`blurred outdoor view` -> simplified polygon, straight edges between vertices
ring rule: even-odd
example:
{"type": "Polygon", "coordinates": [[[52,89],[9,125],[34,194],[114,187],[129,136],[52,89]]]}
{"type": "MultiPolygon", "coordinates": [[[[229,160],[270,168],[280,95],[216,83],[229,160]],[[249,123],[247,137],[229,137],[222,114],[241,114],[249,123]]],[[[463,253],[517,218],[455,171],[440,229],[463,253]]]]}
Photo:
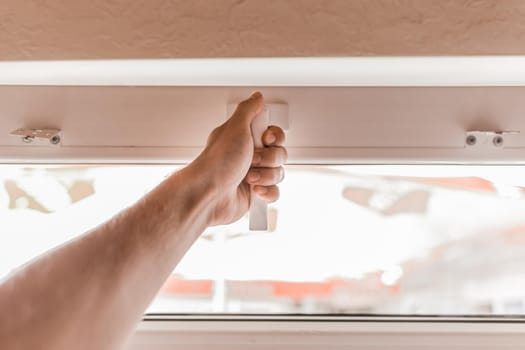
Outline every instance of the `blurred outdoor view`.
{"type": "MultiPolygon", "coordinates": [[[[408,166],[367,165],[363,166],[288,166],[286,178],[281,187],[281,199],[269,207],[270,232],[249,232],[246,216],[235,224],[208,229],[191,249],[162,288],[147,312],[154,313],[228,313],[381,314],[464,315],[525,314],[525,166],[408,166]]],[[[19,266],[49,249],[77,236],[99,224],[130,204],[177,168],[167,166],[39,166],[0,165],[0,281],[19,266]]]]}

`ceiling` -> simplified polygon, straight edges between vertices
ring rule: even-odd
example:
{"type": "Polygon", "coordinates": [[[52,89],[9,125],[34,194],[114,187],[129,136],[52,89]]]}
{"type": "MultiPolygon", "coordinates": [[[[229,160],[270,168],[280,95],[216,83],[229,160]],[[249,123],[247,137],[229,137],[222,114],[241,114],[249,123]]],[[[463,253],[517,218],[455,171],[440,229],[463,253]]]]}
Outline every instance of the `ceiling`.
{"type": "Polygon", "coordinates": [[[0,60],[98,59],[110,58],[225,57],[400,55],[495,55],[525,54],[525,20],[525,2],[520,0],[333,0],[264,0],[151,0],[145,1],[107,0],[74,1],[64,0],[3,0],[0,9],[0,60]]]}

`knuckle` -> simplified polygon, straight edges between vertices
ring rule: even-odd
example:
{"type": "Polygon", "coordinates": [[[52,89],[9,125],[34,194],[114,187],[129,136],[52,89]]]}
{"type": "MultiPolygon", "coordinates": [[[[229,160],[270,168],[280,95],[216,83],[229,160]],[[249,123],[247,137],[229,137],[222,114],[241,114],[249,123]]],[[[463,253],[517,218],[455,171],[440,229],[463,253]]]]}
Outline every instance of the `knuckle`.
{"type": "Polygon", "coordinates": [[[271,155],[272,153],[271,160],[271,164],[274,166],[278,166],[283,165],[286,159],[286,151],[281,147],[272,147],[271,150],[271,155]]]}
{"type": "Polygon", "coordinates": [[[272,132],[275,136],[278,144],[280,144],[284,143],[285,139],[285,134],[283,130],[283,129],[278,126],[273,125],[273,126],[270,127],[272,131],[272,132]]]}
{"type": "Polygon", "coordinates": [[[248,100],[244,100],[239,103],[238,108],[239,109],[244,110],[250,106],[251,104],[251,100],[247,99],[248,100]]]}
{"type": "Polygon", "coordinates": [[[281,164],[285,164],[286,163],[288,158],[288,154],[286,148],[282,147],[279,147],[280,152],[281,156],[281,164]]]}
{"type": "Polygon", "coordinates": [[[269,155],[268,159],[270,164],[276,164],[278,156],[276,150],[275,152],[275,148],[269,148],[269,155]]]}
{"type": "Polygon", "coordinates": [[[262,160],[265,166],[270,166],[274,163],[275,159],[275,156],[272,148],[270,147],[266,147],[268,148],[264,148],[261,154],[262,156],[262,160]]]}
{"type": "Polygon", "coordinates": [[[269,198],[268,198],[270,202],[274,202],[278,200],[280,195],[279,190],[280,189],[276,186],[271,186],[273,187],[270,187],[268,192],[269,194],[269,198]]]}
{"type": "Polygon", "coordinates": [[[279,130],[281,137],[281,142],[284,143],[286,139],[286,135],[284,131],[281,129],[279,129],[279,130]]]}
{"type": "Polygon", "coordinates": [[[219,127],[214,128],[210,133],[208,137],[208,143],[214,139],[217,138],[221,131],[222,126],[217,126],[219,127]]]}
{"type": "Polygon", "coordinates": [[[274,125],[271,125],[268,127],[268,131],[272,133],[277,136],[277,135],[279,132],[278,127],[274,125]]]}
{"type": "Polygon", "coordinates": [[[287,150],[282,147],[269,147],[264,149],[261,153],[262,160],[261,163],[263,166],[272,167],[280,166],[286,163],[288,157],[287,150]]]}
{"type": "Polygon", "coordinates": [[[283,176],[283,173],[282,168],[278,167],[280,168],[274,169],[274,183],[277,183],[281,181],[283,176]]]}
{"type": "Polygon", "coordinates": [[[215,136],[220,132],[221,126],[217,126],[219,127],[214,128],[211,133],[210,135],[213,136],[215,136]]]}

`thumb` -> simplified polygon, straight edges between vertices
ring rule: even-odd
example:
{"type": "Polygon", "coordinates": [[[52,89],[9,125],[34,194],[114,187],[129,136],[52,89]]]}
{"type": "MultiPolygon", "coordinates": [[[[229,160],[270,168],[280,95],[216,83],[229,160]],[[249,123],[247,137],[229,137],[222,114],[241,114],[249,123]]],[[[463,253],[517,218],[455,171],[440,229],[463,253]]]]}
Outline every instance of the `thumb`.
{"type": "Polygon", "coordinates": [[[252,124],[251,123],[259,113],[261,113],[264,107],[264,99],[262,94],[257,90],[256,92],[252,93],[249,98],[241,102],[237,107],[231,118],[240,122],[246,123],[248,125],[252,124]]]}

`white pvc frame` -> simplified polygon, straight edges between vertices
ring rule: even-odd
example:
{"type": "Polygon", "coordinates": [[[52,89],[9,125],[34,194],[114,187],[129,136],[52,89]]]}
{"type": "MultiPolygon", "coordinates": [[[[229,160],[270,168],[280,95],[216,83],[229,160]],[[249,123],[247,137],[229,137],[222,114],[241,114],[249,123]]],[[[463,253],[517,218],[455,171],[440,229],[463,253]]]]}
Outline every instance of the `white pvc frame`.
{"type": "Polygon", "coordinates": [[[245,316],[233,316],[226,318],[218,316],[171,317],[165,316],[169,321],[157,319],[143,321],[138,327],[128,346],[129,350],[156,349],[230,349],[258,349],[275,347],[281,349],[365,349],[369,350],[400,349],[449,349],[453,350],[478,349],[522,349],[525,343],[525,324],[520,318],[465,318],[395,317],[317,317],[295,316],[282,317],[262,316],[253,317],[245,316]]]}
{"type": "MultiPolygon", "coordinates": [[[[525,86],[525,57],[520,56],[501,57],[294,58],[165,60],[63,61],[45,62],[0,62],[0,85],[9,86],[113,86],[272,87],[441,87],[525,86]]],[[[525,344],[525,324],[521,318],[505,318],[334,317],[275,316],[148,316],[139,325],[127,349],[261,349],[265,348],[292,349],[466,349],[492,348],[521,349],[525,344]]],[[[453,163],[525,164],[525,152],[522,146],[491,152],[476,152],[462,147],[424,148],[392,148],[371,146],[373,147],[291,147],[289,151],[294,163],[362,163],[406,164],[453,163]]],[[[51,152],[44,148],[7,145],[0,148],[9,156],[0,157],[4,163],[161,163],[185,162],[197,155],[201,147],[89,147],[70,147],[51,152]]]]}
{"type": "Polygon", "coordinates": [[[162,59],[43,61],[11,61],[0,62],[0,85],[111,86],[289,86],[422,86],[525,86],[525,56],[457,56],[451,57],[338,57],[294,58],[235,58],[213,59],[162,59]]]}

